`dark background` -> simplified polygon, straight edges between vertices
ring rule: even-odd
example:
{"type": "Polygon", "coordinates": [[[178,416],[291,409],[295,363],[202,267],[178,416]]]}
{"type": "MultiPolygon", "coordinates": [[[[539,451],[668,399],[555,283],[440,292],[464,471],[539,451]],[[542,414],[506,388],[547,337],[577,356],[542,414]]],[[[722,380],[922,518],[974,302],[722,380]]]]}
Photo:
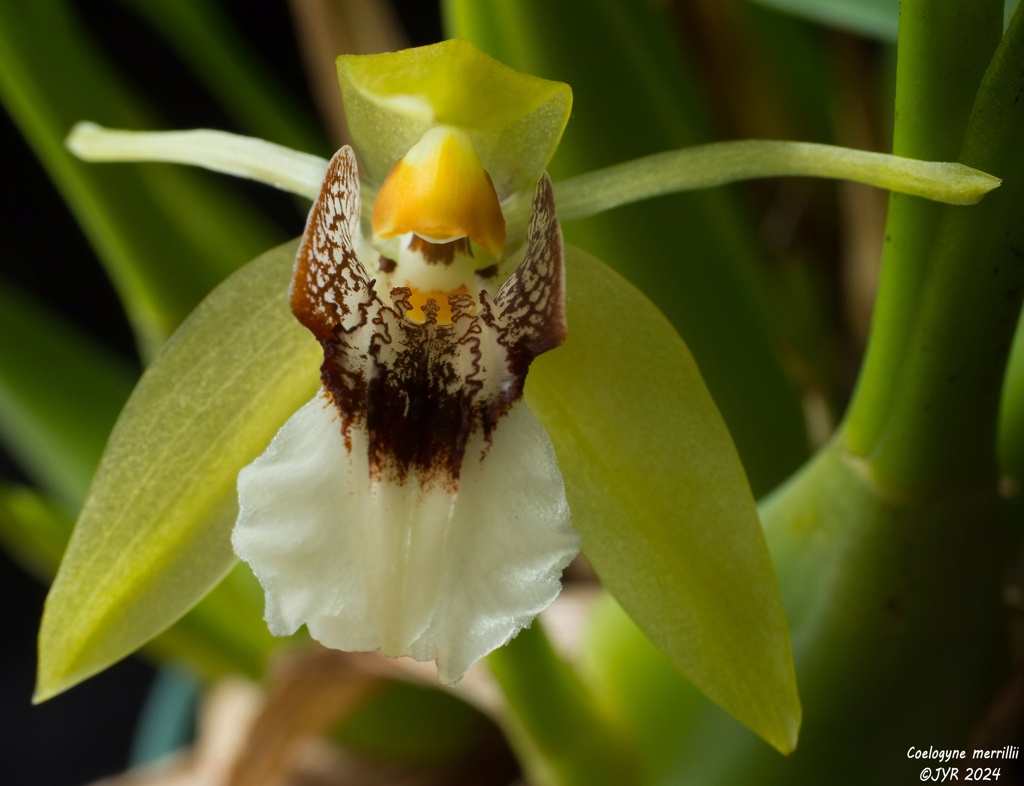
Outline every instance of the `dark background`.
{"type": "MultiPolygon", "coordinates": [[[[0,786],[76,786],[126,768],[136,722],[154,676],[151,666],[133,657],[36,708],[30,704],[35,675],[35,640],[46,589],[0,550],[0,605],[5,615],[0,661],[0,786]]],[[[42,297],[76,324],[134,360],[133,340],[117,299],[100,266],[57,191],[8,116],[0,110],[0,168],[3,230],[0,234],[0,277],[42,297]]],[[[121,70],[161,112],[169,128],[232,128],[233,124],[153,31],[124,4],[109,0],[91,0],[77,5],[84,23],[121,70]]],[[[286,1],[258,4],[236,0],[220,0],[240,30],[302,101],[310,99],[286,1]]],[[[441,39],[438,3],[421,0],[394,2],[415,45],[441,39]]],[[[290,235],[301,233],[301,221],[292,199],[255,185],[250,192],[290,235]]],[[[0,478],[27,482],[17,467],[0,448],[0,478]]]]}

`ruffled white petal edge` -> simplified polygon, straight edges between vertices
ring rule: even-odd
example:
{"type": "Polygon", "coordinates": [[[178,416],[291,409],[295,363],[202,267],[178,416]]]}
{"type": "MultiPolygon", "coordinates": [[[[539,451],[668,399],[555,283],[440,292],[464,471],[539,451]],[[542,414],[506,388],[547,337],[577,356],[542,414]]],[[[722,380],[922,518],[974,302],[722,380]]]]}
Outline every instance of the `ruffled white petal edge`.
{"type": "Polygon", "coordinates": [[[281,429],[264,454],[238,476],[240,513],[232,538],[236,554],[249,563],[266,591],[266,619],[273,634],[290,635],[305,623],[313,637],[328,647],[350,651],[381,650],[389,656],[409,655],[420,661],[436,659],[440,680],[450,684],[458,682],[472,663],[509,641],[559,594],[561,572],[579,550],[579,538],[572,529],[561,476],[546,432],[522,401],[514,405],[494,430],[489,449],[480,433],[470,436],[457,492],[451,492],[437,484],[369,482],[365,433],[353,429],[351,451],[347,450],[336,410],[323,392],[297,412],[281,429]]]}

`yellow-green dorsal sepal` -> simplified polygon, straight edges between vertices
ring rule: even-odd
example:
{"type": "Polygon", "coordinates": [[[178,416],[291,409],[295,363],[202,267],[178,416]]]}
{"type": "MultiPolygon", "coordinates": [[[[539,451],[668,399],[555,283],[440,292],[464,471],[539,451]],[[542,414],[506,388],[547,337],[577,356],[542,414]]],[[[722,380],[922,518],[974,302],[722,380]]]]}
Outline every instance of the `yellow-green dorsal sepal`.
{"type": "Polygon", "coordinates": [[[569,85],[519,73],[494,60],[466,41],[458,39],[392,53],[369,55],[341,55],[336,62],[351,136],[363,162],[363,173],[368,181],[379,186],[391,168],[429,129],[438,124],[455,126],[468,133],[501,199],[515,191],[532,188],[554,154],[570,114],[572,95],[569,85]]]}

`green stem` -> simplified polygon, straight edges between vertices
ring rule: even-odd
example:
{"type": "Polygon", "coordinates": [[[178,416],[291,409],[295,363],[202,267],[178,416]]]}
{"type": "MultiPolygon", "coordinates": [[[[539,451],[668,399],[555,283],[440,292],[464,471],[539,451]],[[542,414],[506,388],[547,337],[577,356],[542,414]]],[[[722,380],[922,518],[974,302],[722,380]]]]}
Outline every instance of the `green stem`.
{"type": "Polygon", "coordinates": [[[636,783],[636,766],[623,738],[598,710],[591,694],[567,663],[558,657],[538,622],[522,631],[510,644],[495,651],[487,658],[490,669],[502,688],[508,703],[509,715],[505,723],[507,733],[527,771],[531,781],[539,786],[593,786],[636,783]]]}
{"type": "MultiPolygon", "coordinates": [[[[1002,31],[1002,0],[904,0],[901,7],[896,85],[896,114],[893,149],[895,155],[932,160],[955,160],[960,152],[974,96],[1002,31]]],[[[868,457],[876,450],[891,419],[892,396],[903,371],[904,358],[914,329],[916,311],[928,272],[928,254],[943,207],[916,197],[893,194],[890,199],[882,273],[868,352],[847,421],[847,439],[854,452],[868,457]]]]}
{"type": "Polygon", "coordinates": [[[914,320],[902,361],[901,373],[893,391],[885,431],[872,452],[873,469],[880,484],[901,493],[919,496],[966,491],[995,477],[996,431],[999,397],[1005,366],[1024,291],[1024,222],[1020,219],[1024,198],[1024,100],[1024,13],[1017,11],[977,93],[960,161],[1004,175],[1006,184],[981,205],[970,209],[945,208],[937,224],[914,320]]]}

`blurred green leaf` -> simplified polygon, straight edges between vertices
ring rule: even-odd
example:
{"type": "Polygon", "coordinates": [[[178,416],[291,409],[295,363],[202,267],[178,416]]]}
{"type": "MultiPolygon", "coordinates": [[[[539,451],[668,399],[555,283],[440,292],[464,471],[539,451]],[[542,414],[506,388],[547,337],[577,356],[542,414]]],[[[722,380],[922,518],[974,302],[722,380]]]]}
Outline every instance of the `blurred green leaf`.
{"type": "MultiPolygon", "coordinates": [[[[580,665],[581,672],[596,694],[629,729],[635,742],[642,769],[639,783],[675,786],[681,781],[665,776],[679,756],[693,730],[693,719],[703,708],[712,707],[736,729],[742,729],[738,722],[707,700],[692,683],[681,677],[679,670],[667,655],[658,649],[630,618],[610,594],[606,594],[595,604],[585,636],[580,665]]],[[[771,755],[778,757],[777,753],[744,728],[743,733],[771,755]]]]}
{"type": "Polygon", "coordinates": [[[488,657],[489,668],[504,693],[508,706],[502,725],[531,783],[541,786],[618,786],[637,783],[638,765],[631,745],[621,724],[612,721],[573,668],[556,653],[541,624],[535,623],[488,657]]]}
{"type": "MultiPolygon", "coordinates": [[[[262,592],[249,571],[237,568],[210,594],[172,627],[148,643],[145,651],[162,659],[184,660],[207,679],[240,673],[255,679],[260,677],[273,640],[261,618],[262,592]]],[[[73,519],[57,505],[35,491],[26,488],[0,485],[0,541],[13,558],[40,581],[48,584],[55,574],[73,527],[73,519]]]]}
{"type": "Polygon", "coordinates": [[[726,53],[729,72],[727,87],[717,91],[711,98],[720,106],[719,113],[734,118],[737,137],[789,138],[848,144],[851,140],[836,132],[836,105],[842,90],[840,78],[844,70],[838,65],[848,59],[843,49],[837,50],[833,41],[821,35],[820,28],[802,19],[751,2],[738,2],[716,5],[731,37],[725,40],[734,49],[726,53]],[[739,92],[733,86],[738,82],[739,92]]]}
{"type": "Polygon", "coordinates": [[[286,90],[265,63],[254,54],[245,40],[239,36],[219,3],[208,0],[121,0],[149,20],[162,34],[222,105],[232,114],[248,133],[300,151],[324,154],[331,153],[331,147],[308,108],[286,90]]]}
{"type": "Polygon", "coordinates": [[[64,137],[76,120],[91,119],[117,127],[143,128],[150,125],[136,98],[85,35],[71,7],[62,0],[43,0],[26,4],[0,3],[0,98],[54,179],[107,269],[117,289],[145,354],[153,351],[216,283],[239,265],[278,240],[275,231],[204,173],[178,171],[165,167],[91,166],[75,160],[64,148],[64,137]]]}
{"type": "Polygon", "coordinates": [[[212,293],[167,344],[141,380],[118,419],[47,602],[40,635],[39,700],[54,695],[129,654],[178,619],[224,577],[235,561],[228,538],[238,509],[234,482],[239,469],[260,453],[283,421],[314,394],[319,380],[320,349],[290,313],[286,299],[296,244],[288,243],[261,256],[212,293]]]}
{"type": "Polygon", "coordinates": [[[1001,396],[998,445],[999,451],[1000,468],[1009,475],[1019,481],[1024,480],[1024,314],[1018,320],[1001,396]]]}
{"type": "Polygon", "coordinates": [[[900,9],[900,0],[752,0],[754,2],[807,19],[868,37],[890,42],[896,41],[900,9]]]}
{"type": "Polygon", "coordinates": [[[527,401],[550,433],[565,479],[574,525],[583,537],[583,551],[610,592],[657,646],[707,695],[781,751],[794,748],[801,718],[785,618],[754,502],[730,436],[683,341],[660,312],[644,296],[600,262],[575,248],[567,249],[568,338],[563,347],[536,360],[527,383],[527,401]]]}
{"type": "MultiPolygon", "coordinates": [[[[769,319],[771,298],[751,225],[731,191],[717,189],[653,200],[566,225],[566,241],[593,252],[644,291],[677,327],[693,354],[736,443],[756,494],[764,493],[796,468],[806,455],[803,415],[797,396],[785,376],[775,349],[776,329],[769,319]]],[[[642,0],[564,0],[556,4],[539,0],[494,0],[486,4],[465,0],[448,0],[443,4],[447,34],[465,37],[499,60],[525,72],[569,83],[574,93],[573,115],[549,171],[556,181],[623,161],[715,139],[713,126],[691,62],[679,48],[666,16],[642,0]]]]}
{"type": "Polygon", "coordinates": [[[386,760],[407,760],[436,763],[471,754],[474,745],[479,743],[482,734],[490,730],[491,721],[484,718],[479,710],[439,687],[429,686],[398,680],[383,682],[373,699],[356,708],[335,730],[334,738],[357,755],[386,760]]]}
{"type": "Polygon", "coordinates": [[[134,383],[135,374],[125,364],[78,329],[28,296],[0,281],[0,439],[35,481],[61,501],[66,512],[74,513],[85,494],[111,428],[134,383]]]}
{"type": "Polygon", "coordinates": [[[71,517],[56,504],[34,490],[9,484],[0,484],[0,538],[6,551],[31,574],[41,581],[48,582],[52,579],[64,550],[73,525],[71,517]]]}

